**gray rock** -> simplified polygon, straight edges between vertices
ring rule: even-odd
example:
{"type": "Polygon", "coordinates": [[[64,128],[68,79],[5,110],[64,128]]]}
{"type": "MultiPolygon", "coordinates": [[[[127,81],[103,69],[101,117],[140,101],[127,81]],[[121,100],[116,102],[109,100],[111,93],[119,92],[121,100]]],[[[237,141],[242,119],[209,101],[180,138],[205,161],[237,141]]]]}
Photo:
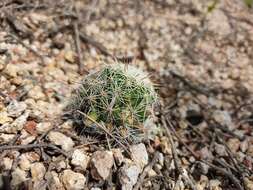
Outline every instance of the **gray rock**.
{"type": "Polygon", "coordinates": [[[52,124],[49,122],[40,122],[42,123],[38,123],[36,127],[36,131],[40,134],[41,134],[51,129],[52,128],[52,124]]]}
{"type": "Polygon", "coordinates": [[[1,162],[1,164],[0,164],[3,170],[11,170],[12,165],[13,161],[13,159],[11,159],[8,157],[4,157],[1,162]]]}
{"type": "Polygon", "coordinates": [[[120,167],[119,175],[119,179],[120,183],[122,186],[122,190],[132,190],[133,186],[136,184],[138,177],[141,172],[141,170],[139,166],[134,164],[135,163],[128,163],[121,168],[120,167]]]}
{"type": "Polygon", "coordinates": [[[240,144],[241,144],[239,139],[235,138],[230,138],[229,140],[228,138],[227,144],[231,151],[235,153],[239,150],[240,146],[240,144]]]}
{"type": "Polygon", "coordinates": [[[9,116],[12,117],[17,117],[21,115],[25,110],[27,107],[26,103],[24,102],[19,102],[15,100],[13,100],[7,107],[7,111],[9,116]]]}
{"type": "Polygon", "coordinates": [[[158,160],[159,163],[162,167],[164,164],[164,155],[161,153],[159,153],[158,160]]]}
{"type": "Polygon", "coordinates": [[[13,134],[6,134],[2,133],[1,135],[0,133],[0,143],[5,143],[10,141],[16,136],[13,134]]]}
{"type": "Polygon", "coordinates": [[[216,142],[214,148],[216,153],[221,156],[226,156],[227,152],[226,154],[226,149],[224,145],[218,144],[216,142]]]}
{"type": "Polygon", "coordinates": [[[76,149],[73,153],[71,163],[72,164],[75,166],[79,166],[84,170],[86,170],[87,167],[90,159],[89,156],[86,155],[84,151],[80,149],[76,149]]]}
{"type": "Polygon", "coordinates": [[[108,151],[97,151],[92,155],[91,162],[91,173],[93,178],[99,180],[106,180],[109,176],[111,171],[112,165],[113,167],[114,160],[112,152],[108,151]]]}
{"type": "Polygon", "coordinates": [[[40,156],[37,153],[33,152],[26,152],[28,153],[24,153],[20,155],[19,159],[18,164],[21,169],[26,171],[30,170],[32,163],[37,162],[40,160],[40,156]]]}
{"type": "Polygon", "coordinates": [[[213,32],[217,34],[222,37],[223,37],[231,33],[232,32],[229,23],[227,16],[224,13],[224,12],[219,9],[214,9],[216,10],[212,11],[212,14],[208,15],[207,20],[208,20],[207,25],[208,23],[208,29],[213,32]],[[218,19],[218,23],[217,21],[218,19]]]}
{"type": "Polygon", "coordinates": [[[74,145],[74,144],[73,140],[69,137],[68,137],[65,135],[59,132],[53,131],[51,131],[48,135],[49,140],[54,143],[54,144],[59,145],[61,146],[63,150],[68,151],[72,149],[74,145]]]}
{"type": "Polygon", "coordinates": [[[247,150],[249,146],[248,140],[245,140],[240,143],[240,147],[241,151],[245,153],[247,150]]]}
{"type": "Polygon", "coordinates": [[[121,151],[121,149],[113,149],[112,152],[113,150],[113,155],[116,163],[118,166],[122,164],[124,160],[124,157],[121,151]]]}
{"type": "Polygon", "coordinates": [[[102,190],[100,188],[96,187],[92,187],[91,190],[102,190]]]}
{"type": "Polygon", "coordinates": [[[231,130],[235,129],[234,128],[234,124],[232,123],[232,119],[229,113],[228,112],[224,110],[225,111],[220,110],[216,110],[213,114],[214,120],[218,123],[229,128],[231,130]]]}
{"type": "Polygon", "coordinates": [[[202,173],[206,175],[207,174],[210,167],[208,167],[210,166],[204,163],[200,163],[201,174],[202,173]]]}
{"type": "Polygon", "coordinates": [[[28,97],[36,100],[44,99],[45,98],[45,94],[44,94],[42,89],[41,87],[37,85],[38,86],[35,86],[31,89],[28,91],[28,97]]]}
{"type": "Polygon", "coordinates": [[[144,123],[144,127],[145,131],[144,129],[145,135],[145,139],[149,139],[154,140],[156,136],[157,135],[161,133],[162,133],[162,128],[156,125],[154,119],[155,118],[148,118],[144,123]]]}
{"type": "Polygon", "coordinates": [[[218,189],[220,186],[221,182],[220,181],[215,179],[216,180],[211,180],[209,181],[209,185],[211,189],[218,189]]]}
{"type": "Polygon", "coordinates": [[[1,125],[11,122],[13,119],[10,117],[9,117],[7,112],[5,111],[1,111],[0,114],[0,123],[1,125]]]}
{"type": "Polygon", "coordinates": [[[38,190],[39,189],[40,190],[44,190],[48,189],[48,187],[47,189],[48,185],[46,181],[42,179],[40,180],[34,181],[33,185],[33,189],[38,190]]]}
{"type": "Polygon", "coordinates": [[[30,112],[29,110],[27,111],[23,114],[17,118],[15,119],[13,123],[11,123],[10,128],[9,127],[8,132],[12,132],[16,133],[17,131],[21,130],[27,121],[28,116],[29,117],[30,112]]]}
{"type": "Polygon", "coordinates": [[[27,175],[27,173],[23,170],[22,170],[18,167],[12,172],[12,176],[11,185],[14,187],[27,180],[28,180],[27,175]]]}
{"type": "Polygon", "coordinates": [[[54,171],[50,171],[52,172],[47,172],[45,176],[45,180],[46,179],[49,186],[49,189],[52,190],[59,190],[64,189],[63,185],[60,180],[57,173],[54,171]]]}
{"type": "Polygon", "coordinates": [[[21,132],[20,140],[20,144],[25,145],[29,144],[35,140],[37,138],[34,136],[30,135],[27,131],[23,130],[21,132]]]}
{"type": "Polygon", "coordinates": [[[42,163],[38,162],[36,163],[34,163],[32,164],[30,169],[31,171],[32,180],[35,181],[43,179],[44,175],[45,175],[46,169],[42,163]]]}
{"type": "Polygon", "coordinates": [[[72,170],[68,169],[66,170],[64,170],[63,175],[62,173],[61,179],[66,189],[71,189],[75,190],[84,189],[85,184],[86,180],[86,179],[83,174],[74,172],[72,170]]]}
{"type": "Polygon", "coordinates": [[[148,155],[145,145],[143,143],[139,143],[141,144],[134,145],[130,147],[131,156],[134,162],[142,169],[144,168],[144,167],[148,162],[148,155]]]}

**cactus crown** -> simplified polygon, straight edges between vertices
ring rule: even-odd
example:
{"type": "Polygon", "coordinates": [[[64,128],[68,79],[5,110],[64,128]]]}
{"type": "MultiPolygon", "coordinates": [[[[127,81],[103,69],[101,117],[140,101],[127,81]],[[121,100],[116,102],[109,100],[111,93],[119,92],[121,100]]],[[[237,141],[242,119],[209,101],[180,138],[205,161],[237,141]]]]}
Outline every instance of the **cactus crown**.
{"type": "Polygon", "coordinates": [[[84,122],[85,126],[83,131],[88,134],[92,131],[97,135],[103,135],[103,131],[88,119],[83,117],[80,113],[74,112],[78,110],[86,114],[98,123],[102,123],[111,134],[120,141],[124,141],[128,143],[131,143],[139,141],[143,138],[144,133],[143,122],[150,116],[152,109],[152,104],[156,101],[157,97],[152,84],[145,73],[134,67],[118,64],[116,65],[112,65],[106,66],[100,70],[85,77],[81,83],[80,87],[76,91],[71,101],[70,106],[76,119],[85,119],[84,122]]]}

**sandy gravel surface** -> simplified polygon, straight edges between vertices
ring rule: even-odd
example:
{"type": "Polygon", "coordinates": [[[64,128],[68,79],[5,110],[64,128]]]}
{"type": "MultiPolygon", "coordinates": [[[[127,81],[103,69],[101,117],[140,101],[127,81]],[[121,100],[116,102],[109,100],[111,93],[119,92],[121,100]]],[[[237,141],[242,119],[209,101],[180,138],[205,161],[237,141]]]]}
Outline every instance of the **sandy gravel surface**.
{"type": "Polygon", "coordinates": [[[199,0],[154,0],[140,1],[114,0],[74,1],[62,0],[54,2],[49,0],[16,0],[2,0],[0,4],[0,189],[90,189],[94,190],[107,189],[165,189],[224,190],[228,189],[253,190],[253,107],[252,103],[253,83],[253,9],[248,7],[240,0],[203,1],[199,0]],[[109,147],[95,136],[88,136],[77,130],[72,120],[65,117],[65,109],[73,90],[77,88],[88,72],[92,72],[113,61],[134,65],[149,73],[160,97],[160,103],[155,114],[154,123],[148,123],[159,132],[149,140],[136,145],[130,145],[127,152],[120,147],[109,147]]]}

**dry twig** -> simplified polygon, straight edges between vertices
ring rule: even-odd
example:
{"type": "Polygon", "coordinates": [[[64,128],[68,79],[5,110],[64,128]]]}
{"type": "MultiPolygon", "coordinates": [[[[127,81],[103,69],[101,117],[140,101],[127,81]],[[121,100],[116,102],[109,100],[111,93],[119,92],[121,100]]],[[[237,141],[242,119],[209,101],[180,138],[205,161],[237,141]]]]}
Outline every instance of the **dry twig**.
{"type": "Polygon", "coordinates": [[[0,151],[7,150],[15,149],[20,150],[22,149],[25,150],[36,148],[46,147],[54,149],[65,156],[66,157],[68,158],[69,156],[67,153],[56,146],[52,144],[40,143],[41,144],[36,144],[20,145],[8,145],[2,146],[0,147],[0,151]]]}
{"type": "Polygon", "coordinates": [[[167,124],[168,122],[170,126],[170,128],[173,127],[171,123],[164,118],[164,116],[161,117],[163,126],[165,129],[171,145],[171,148],[173,156],[175,163],[175,167],[176,167],[179,174],[178,180],[179,179],[182,177],[183,180],[190,185],[191,189],[196,190],[196,186],[195,186],[193,181],[187,174],[186,170],[183,169],[181,165],[181,163],[178,157],[177,153],[172,136],[167,124]]]}
{"type": "Polygon", "coordinates": [[[95,40],[91,37],[86,35],[87,34],[81,33],[80,34],[80,39],[85,43],[91,44],[93,46],[100,51],[103,55],[111,57],[115,57],[113,55],[109,53],[105,46],[102,45],[102,44],[95,40]]]}
{"type": "Polygon", "coordinates": [[[73,25],[75,37],[76,50],[77,50],[79,71],[80,74],[84,74],[84,73],[88,74],[90,72],[86,69],[85,69],[83,64],[82,63],[83,59],[83,55],[80,43],[80,34],[78,24],[79,22],[78,11],[76,7],[77,6],[74,6],[74,10],[75,10],[77,16],[77,20],[73,22],[75,23],[73,25]]]}
{"type": "MultiPolygon", "coordinates": [[[[233,184],[237,185],[236,186],[239,190],[243,190],[242,186],[240,184],[239,180],[233,175],[231,171],[228,171],[215,165],[204,160],[201,160],[199,156],[192,150],[190,149],[186,143],[181,140],[181,139],[177,134],[173,126],[171,124],[170,127],[171,128],[173,133],[177,138],[186,148],[195,158],[196,159],[199,161],[204,163],[208,165],[214,169],[218,171],[229,178],[233,184]]],[[[165,131],[169,131],[168,129],[165,131]]],[[[164,122],[163,122],[163,123],[167,124],[164,122]]]]}
{"type": "Polygon", "coordinates": [[[233,175],[231,171],[228,171],[213,164],[203,160],[200,161],[208,165],[219,172],[228,177],[231,181],[236,186],[238,190],[244,190],[244,189],[241,185],[239,180],[233,175]]]}

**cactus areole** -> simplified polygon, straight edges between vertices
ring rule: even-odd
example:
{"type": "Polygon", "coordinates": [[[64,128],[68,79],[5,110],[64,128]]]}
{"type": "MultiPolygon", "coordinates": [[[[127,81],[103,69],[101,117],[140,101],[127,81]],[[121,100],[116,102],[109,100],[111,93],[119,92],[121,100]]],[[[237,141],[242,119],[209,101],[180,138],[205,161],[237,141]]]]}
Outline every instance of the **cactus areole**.
{"type": "Polygon", "coordinates": [[[84,134],[101,136],[99,135],[106,135],[102,129],[96,125],[103,125],[110,134],[123,143],[133,143],[141,141],[144,137],[145,131],[144,123],[151,115],[154,103],[157,99],[157,95],[151,82],[148,78],[147,74],[133,66],[128,66],[117,63],[116,64],[105,66],[100,70],[86,76],[82,81],[78,89],[74,91],[70,104],[70,108],[75,120],[81,120],[83,124],[82,129],[84,134]]]}

